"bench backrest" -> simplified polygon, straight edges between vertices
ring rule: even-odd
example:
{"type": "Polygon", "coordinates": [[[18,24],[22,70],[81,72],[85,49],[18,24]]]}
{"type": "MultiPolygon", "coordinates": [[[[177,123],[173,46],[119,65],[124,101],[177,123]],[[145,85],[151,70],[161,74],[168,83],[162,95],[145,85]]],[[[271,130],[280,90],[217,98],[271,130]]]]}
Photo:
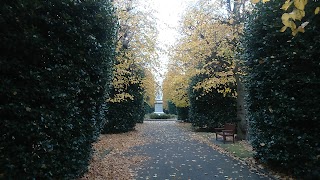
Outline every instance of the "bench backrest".
{"type": "Polygon", "coordinates": [[[226,123],[224,126],[225,130],[232,130],[234,133],[236,129],[236,125],[234,124],[226,123]]]}

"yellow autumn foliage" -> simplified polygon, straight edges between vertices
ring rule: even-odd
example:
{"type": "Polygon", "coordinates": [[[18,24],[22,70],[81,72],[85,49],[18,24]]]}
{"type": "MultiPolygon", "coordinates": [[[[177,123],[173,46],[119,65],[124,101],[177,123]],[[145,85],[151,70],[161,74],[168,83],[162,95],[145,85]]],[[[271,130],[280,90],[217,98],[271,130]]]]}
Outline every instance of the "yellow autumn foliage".
{"type": "MultiPolygon", "coordinates": [[[[301,22],[302,20],[305,16],[306,15],[305,8],[308,3],[308,0],[286,0],[283,4],[281,8],[282,10],[287,11],[291,6],[293,10],[291,12],[285,13],[282,15],[281,19],[284,26],[280,29],[280,32],[284,32],[288,28],[290,28],[293,36],[295,36],[300,32],[305,32],[305,27],[308,25],[309,21],[301,22]],[[297,25],[299,21],[300,23],[301,21],[300,25],[297,25]]],[[[320,8],[320,7],[316,7],[314,11],[315,15],[319,14],[320,8]]],[[[257,3],[261,1],[259,0],[251,0],[252,3],[257,3]]],[[[268,2],[265,0],[261,0],[262,3],[268,2]]]]}
{"type": "Polygon", "coordinates": [[[208,0],[200,0],[186,12],[182,19],[180,29],[182,36],[174,46],[171,53],[171,62],[163,84],[164,99],[172,101],[177,107],[185,107],[189,105],[189,100],[187,95],[191,77],[202,74],[206,76],[206,78],[196,84],[192,89],[197,90],[201,89],[204,95],[214,90],[225,95],[230,95],[236,98],[237,94],[235,87],[236,83],[235,74],[235,69],[237,61],[235,57],[236,48],[239,36],[242,32],[243,28],[241,24],[237,24],[231,15],[229,18],[221,17],[221,13],[217,10],[219,6],[216,4],[208,0]]]}
{"type": "Polygon", "coordinates": [[[150,105],[148,106],[153,107],[155,102],[156,86],[156,84],[155,79],[153,74],[150,70],[146,69],[145,70],[145,76],[142,81],[142,85],[145,90],[145,101],[150,105]]]}
{"type": "Polygon", "coordinates": [[[178,107],[185,107],[189,106],[189,101],[187,93],[188,86],[190,77],[186,74],[181,71],[181,69],[177,69],[173,66],[171,64],[162,85],[163,96],[164,104],[164,108],[167,108],[167,101],[171,101],[172,102],[178,107]]]}
{"type": "Polygon", "coordinates": [[[156,42],[158,31],[157,33],[156,25],[153,19],[151,9],[143,9],[145,10],[134,8],[139,6],[139,0],[115,0],[114,4],[117,10],[118,21],[119,25],[118,36],[116,63],[114,67],[113,87],[117,93],[108,99],[109,102],[119,102],[134,98],[135,97],[127,92],[127,87],[133,84],[141,84],[145,90],[145,99],[149,104],[153,104],[154,94],[154,89],[151,84],[154,83],[154,78],[149,69],[152,69],[156,64],[157,55],[156,52],[156,42]],[[135,73],[136,68],[143,68],[146,76],[143,78],[135,73]]]}

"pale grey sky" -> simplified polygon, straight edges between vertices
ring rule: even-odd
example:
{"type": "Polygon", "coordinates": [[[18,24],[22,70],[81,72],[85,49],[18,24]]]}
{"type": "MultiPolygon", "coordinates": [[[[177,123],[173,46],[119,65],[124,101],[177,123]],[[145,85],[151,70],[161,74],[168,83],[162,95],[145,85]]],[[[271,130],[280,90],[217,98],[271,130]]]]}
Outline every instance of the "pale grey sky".
{"type": "MultiPolygon", "coordinates": [[[[167,52],[170,46],[174,45],[176,39],[179,35],[178,29],[179,25],[179,21],[182,15],[189,4],[197,0],[145,0],[144,3],[148,3],[156,12],[155,15],[157,19],[157,25],[159,33],[158,40],[158,44],[159,48],[165,50],[160,52],[159,53],[159,60],[162,66],[159,72],[162,76],[164,75],[169,58],[167,52]]],[[[162,79],[161,77],[157,77],[161,85],[162,79]]]]}

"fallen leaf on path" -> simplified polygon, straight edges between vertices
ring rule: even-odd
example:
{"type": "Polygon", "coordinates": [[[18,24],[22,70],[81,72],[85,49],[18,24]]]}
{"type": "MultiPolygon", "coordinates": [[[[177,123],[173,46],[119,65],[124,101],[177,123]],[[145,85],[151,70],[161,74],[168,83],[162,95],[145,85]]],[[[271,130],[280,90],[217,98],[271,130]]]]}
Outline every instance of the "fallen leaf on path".
{"type": "Polygon", "coordinates": [[[137,124],[135,131],[119,134],[113,134],[101,135],[98,141],[92,145],[95,151],[89,167],[89,171],[81,178],[78,180],[94,180],[117,179],[134,179],[135,175],[135,170],[132,169],[132,165],[136,166],[140,164],[149,158],[144,156],[130,155],[125,154],[132,152],[132,147],[136,146],[140,146],[148,143],[148,141],[142,134],[144,124],[137,124]]]}

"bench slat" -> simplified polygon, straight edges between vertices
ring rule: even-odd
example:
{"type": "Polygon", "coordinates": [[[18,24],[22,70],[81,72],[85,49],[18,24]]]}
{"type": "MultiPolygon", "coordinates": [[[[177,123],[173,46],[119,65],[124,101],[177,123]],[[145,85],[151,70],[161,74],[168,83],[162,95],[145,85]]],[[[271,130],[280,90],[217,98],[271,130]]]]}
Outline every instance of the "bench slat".
{"type": "Polygon", "coordinates": [[[234,124],[228,124],[228,123],[224,125],[224,128],[215,128],[216,136],[216,140],[218,140],[217,137],[219,135],[223,137],[223,142],[225,143],[227,135],[228,136],[232,136],[233,140],[233,144],[234,142],[234,137],[236,129],[236,125],[234,124]]]}

